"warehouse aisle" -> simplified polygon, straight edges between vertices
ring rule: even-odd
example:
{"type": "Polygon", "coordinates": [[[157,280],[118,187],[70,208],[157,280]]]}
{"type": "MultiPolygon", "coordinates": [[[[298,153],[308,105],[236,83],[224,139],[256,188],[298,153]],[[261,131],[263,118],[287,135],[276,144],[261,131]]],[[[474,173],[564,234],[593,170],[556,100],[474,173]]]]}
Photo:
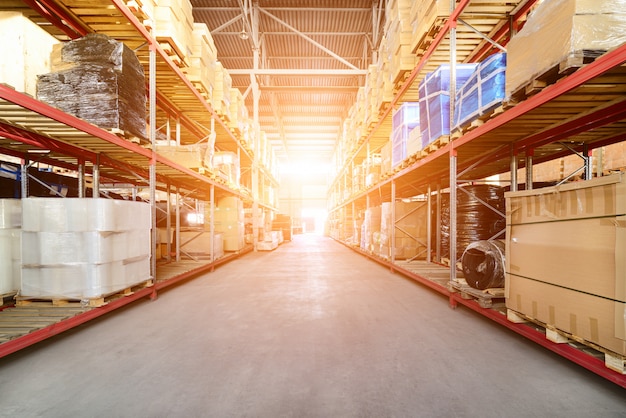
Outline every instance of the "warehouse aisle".
{"type": "Polygon", "coordinates": [[[445,298],[355,253],[328,238],[312,235],[297,235],[272,253],[251,253],[208,274],[161,293],[158,301],[142,301],[0,360],[0,416],[15,417],[393,417],[585,417],[626,416],[625,391],[464,308],[450,309],[445,298]]]}

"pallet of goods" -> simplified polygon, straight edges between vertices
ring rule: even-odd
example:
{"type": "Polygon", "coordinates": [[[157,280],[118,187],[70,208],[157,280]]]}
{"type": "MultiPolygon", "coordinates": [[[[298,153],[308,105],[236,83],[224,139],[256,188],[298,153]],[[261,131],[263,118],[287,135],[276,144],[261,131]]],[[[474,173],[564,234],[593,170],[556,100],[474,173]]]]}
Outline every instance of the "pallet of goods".
{"type": "Polygon", "coordinates": [[[140,142],[146,140],[146,82],[142,66],[134,52],[122,43],[102,34],[89,34],[84,37],[62,44],[55,45],[52,54],[51,73],[39,75],[37,82],[37,99],[63,111],[130,140],[140,142]]]}
{"type": "Polygon", "coordinates": [[[208,28],[205,23],[195,23],[192,38],[191,53],[189,58],[190,66],[184,69],[184,71],[187,77],[205,98],[206,100],[210,102],[215,83],[213,66],[217,59],[217,52],[212,37],[208,28]]]}
{"type": "Polygon", "coordinates": [[[601,350],[612,360],[626,357],[626,178],[622,173],[546,188],[506,193],[507,230],[506,235],[506,306],[512,313],[539,323],[555,331],[565,341],[570,338],[601,350]]]}
{"type": "Polygon", "coordinates": [[[192,12],[192,6],[190,0],[141,0],[141,8],[143,12],[148,18],[149,22],[144,23],[154,29],[154,35],[161,46],[175,63],[181,67],[186,67],[190,65],[189,59],[192,54],[194,23],[192,12]]]}
{"type": "Polygon", "coordinates": [[[0,82],[7,84],[18,91],[36,97],[37,76],[51,72],[51,55],[53,47],[59,44],[59,41],[25,16],[18,12],[0,12],[0,52],[2,59],[0,63],[0,82]]]}
{"type": "Polygon", "coordinates": [[[417,0],[413,2],[411,10],[411,27],[412,31],[411,46],[411,51],[415,52],[421,44],[427,43],[428,40],[433,38],[450,14],[450,0],[417,0]]]}
{"type": "Polygon", "coordinates": [[[22,220],[22,249],[21,284],[18,301],[39,300],[78,300],[94,306],[104,303],[105,297],[136,285],[150,281],[150,205],[143,202],[87,198],[28,198],[22,200],[23,213],[22,220]]]}
{"type": "Polygon", "coordinates": [[[398,109],[393,112],[392,119],[391,147],[392,159],[392,168],[396,167],[408,157],[407,148],[407,144],[409,137],[409,133],[414,129],[419,127],[419,116],[420,111],[418,102],[405,102],[398,109]]]}
{"type": "MultiPolygon", "coordinates": [[[[435,71],[428,73],[424,79],[419,83],[419,115],[422,143],[422,148],[426,148],[431,143],[435,141],[439,138],[450,134],[450,64],[442,64],[435,71]]],[[[456,67],[456,86],[457,90],[461,88],[470,77],[476,68],[477,64],[458,64],[456,67]]]]}
{"type": "Polygon", "coordinates": [[[21,248],[21,199],[0,199],[0,296],[15,294],[19,288],[20,282],[21,248]]]}
{"type": "MultiPolygon", "coordinates": [[[[221,233],[223,238],[223,249],[227,252],[235,252],[240,250],[244,247],[245,243],[244,212],[242,200],[237,197],[232,196],[219,199],[214,209],[214,225],[215,231],[221,233]]],[[[210,216],[205,215],[205,219],[210,219],[210,216]]]]}
{"type": "Polygon", "coordinates": [[[522,100],[545,86],[554,82],[611,49],[626,43],[626,2],[619,0],[598,1],[590,0],[554,0],[541,2],[521,30],[511,39],[507,46],[506,95],[514,100],[522,100]]]}
{"type": "Polygon", "coordinates": [[[474,72],[463,86],[457,90],[456,96],[454,117],[452,131],[464,128],[480,118],[485,118],[489,116],[495,108],[501,105],[505,97],[505,86],[506,54],[502,53],[498,53],[491,56],[479,64],[474,72]]]}

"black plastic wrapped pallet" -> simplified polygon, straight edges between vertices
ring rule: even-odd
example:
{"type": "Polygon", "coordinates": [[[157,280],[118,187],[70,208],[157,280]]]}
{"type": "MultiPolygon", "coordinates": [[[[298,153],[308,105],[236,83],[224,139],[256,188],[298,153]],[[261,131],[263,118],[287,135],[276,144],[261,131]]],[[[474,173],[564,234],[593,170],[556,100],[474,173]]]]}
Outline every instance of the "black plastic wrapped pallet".
{"type": "Polygon", "coordinates": [[[37,90],[37,98],[42,101],[104,129],[118,131],[127,137],[135,137],[142,140],[146,140],[146,95],[145,78],[142,66],[134,52],[122,43],[101,34],[89,34],[82,38],[68,42],[52,53],[53,73],[38,75],[37,90]]]}
{"type": "Polygon", "coordinates": [[[462,255],[461,260],[464,277],[469,286],[480,290],[503,287],[505,276],[505,245],[503,241],[499,240],[481,240],[468,245],[462,255]]]}
{"type": "MultiPolygon", "coordinates": [[[[461,190],[457,190],[457,241],[456,250],[457,258],[460,258],[467,246],[474,242],[489,239],[505,228],[505,219],[482,203],[485,202],[501,212],[505,212],[504,188],[493,185],[479,184],[460,186],[470,194],[466,193],[461,190]]],[[[449,247],[450,239],[450,216],[449,193],[441,193],[441,256],[449,259],[450,251],[449,247]]],[[[436,249],[435,233],[433,233],[432,247],[436,249]]],[[[433,222],[436,222],[436,216],[432,216],[433,222]]],[[[435,231],[436,225],[433,225],[433,231],[435,231]]],[[[503,234],[497,238],[504,238],[503,234]]]]}

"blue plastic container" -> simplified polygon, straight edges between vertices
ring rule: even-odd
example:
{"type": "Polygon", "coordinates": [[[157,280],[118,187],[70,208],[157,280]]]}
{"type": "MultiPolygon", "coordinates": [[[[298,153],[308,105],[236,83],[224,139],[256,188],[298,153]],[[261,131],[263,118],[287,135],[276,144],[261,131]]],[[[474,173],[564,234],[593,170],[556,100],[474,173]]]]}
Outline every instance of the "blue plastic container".
{"type": "Polygon", "coordinates": [[[487,59],[480,63],[468,81],[464,84],[462,88],[457,90],[455,110],[453,124],[453,130],[466,126],[479,117],[489,112],[501,104],[505,96],[505,85],[506,53],[499,53],[490,56],[487,59]]]}
{"type": "MultiPolygon", "coordinates": [[[[422,147],[426,146],[438,138],[442,136],[450,134],[450,99],[449,95],[450,81],[450,68],[449,64],[443,64],[434,71],[427,74],[425,78],[420,82],[419,89],[419,101],[422,142],[422,147]]],[[[457,90],[462,87],[472,74],[476,68],[478,64],[458,64],[456,67],[456,86],[457,90]]]]}

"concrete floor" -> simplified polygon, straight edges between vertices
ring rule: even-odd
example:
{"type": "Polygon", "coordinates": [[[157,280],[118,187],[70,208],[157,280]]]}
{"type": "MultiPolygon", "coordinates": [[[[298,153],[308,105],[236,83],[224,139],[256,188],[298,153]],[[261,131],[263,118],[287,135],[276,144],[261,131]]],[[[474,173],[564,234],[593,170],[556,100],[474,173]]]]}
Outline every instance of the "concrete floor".
{"type": "Polygon", "coordinates": [[[161,293],[157,301],[144,300],[0,360],[0,417],[446,417],[626,417],[626,391],[462,307],[452,311],[445,298],[357,254],[327,238],[299,234],[272,253],[251,253],[210,273],[161,293]]]}

